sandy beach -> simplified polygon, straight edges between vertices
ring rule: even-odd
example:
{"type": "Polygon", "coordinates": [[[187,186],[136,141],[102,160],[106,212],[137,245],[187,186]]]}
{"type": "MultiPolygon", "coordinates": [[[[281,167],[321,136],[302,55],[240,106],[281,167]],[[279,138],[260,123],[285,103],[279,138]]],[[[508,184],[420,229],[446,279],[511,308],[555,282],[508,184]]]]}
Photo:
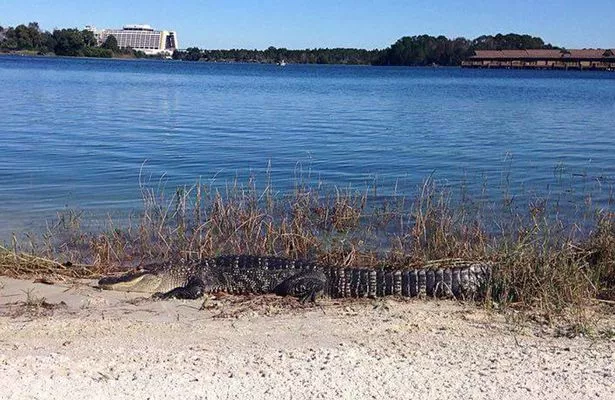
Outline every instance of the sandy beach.
{"type": "MultiPolygon", "coordinates": [[[[155,302],[136,294],[100,291],[91,287],[92,282],[46,284],[0,277],[0,397],[4,399],[81,399],[85,398],[212,399],[397,399],[420,398],[457,399],[615,399],[615,341],[606,337],[562,337],[537,325],[507,323],[502,315],[485,311],[473,305],[446,301],[420,301],[380,300],[344,301],[322,300],[319,305],[300,306],[293,300],[269,296],[212,298],[196,301],[155,302]]],[[[601,323],[606,330],[615,328],[615,318],[607,316],[601,323]]]]}

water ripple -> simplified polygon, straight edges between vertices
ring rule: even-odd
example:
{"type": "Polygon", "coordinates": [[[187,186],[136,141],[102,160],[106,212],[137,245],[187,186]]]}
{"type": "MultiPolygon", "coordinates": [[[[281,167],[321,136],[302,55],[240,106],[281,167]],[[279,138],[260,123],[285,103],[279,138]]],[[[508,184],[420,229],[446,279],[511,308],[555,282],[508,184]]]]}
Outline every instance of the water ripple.
{"type": "MultiPolygon", "coordinates": [[[[563,172],[576,180],[612,184],[615,173],[615,74],[594,72],[520,71],[482,71],[451,69],[373,68],[362,67],[229,65],[197,63],[0,57],[0,83],[5,103],[0,109],[0,211],[3,233],[22,226],[24,221],[43,220],[66,206],[102,213],[112,209],[128,212],[139,204],[138,174],[145,161],[145,173],[155,181],[164,174],[169,189],[178,184],[192,184],[198,177],[219,182],[266,171],[270,161],[278,190],[290,189],[300,167],[316,180],[337,186],[361,185],[378,177],[380,193],[409,193],[430,173],[452,184],[468,179],[479,187],[485,179],[499,185],[504,174],[512,175],[512,188],[538,193],[551,191],[554,179],[563,172]]],[[[595,201],[606,201],[609,192],[604,188],[595,201]]]]}

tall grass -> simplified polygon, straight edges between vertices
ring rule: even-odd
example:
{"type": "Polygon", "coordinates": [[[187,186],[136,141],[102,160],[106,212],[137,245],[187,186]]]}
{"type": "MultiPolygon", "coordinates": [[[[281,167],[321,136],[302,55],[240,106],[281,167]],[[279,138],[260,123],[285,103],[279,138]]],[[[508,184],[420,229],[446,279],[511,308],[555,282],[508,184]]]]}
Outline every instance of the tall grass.
{"type": "Polygon", "coordinates": [[[581,314],[585,306],[596,299],[615,300],[615,214],[607,210],[593,209],[590,201],[585,201],[581,220],[573,221],[561,218],[557,202],[537,198],[525,205],[514,204],[513,196],[508,190],[504,192],[502,202],[495,205],[473,200],[464,186],[456,195],[449,187],[442,187],[430,178],[425,181],[414,198],[396,197],[379,199],[370,188],[361,191],[349,188],[325,189],[298,182],[291,194],[282,194],[275,191],[269,178],[260,190],[254,178],[244,183],[236,181],[217,189],[197,182],[194,186],[179,187],[169,196],[166,191],[142,185],[143,209],[136,217],[117,223],[110,219],[102,229],[87,231],[82,228],[82,215],[73,211],[60,214],[57,221],[42,237],[24,236],[0,251],[0,273],[9,275],[54,273],[73,276],[91,276],[129,268],[148,262],[170,259],[197,259],[224,254],[271,255],[312,259],[335,265],[396,268],[422,264],[428,261],[448,258],[493,261],[496,266],[486,301],[501,305],[519,305],[550,314],[559,314],[571,309],[581,314]],[[38,259],[41,269],[34,268],[38,259]]]}

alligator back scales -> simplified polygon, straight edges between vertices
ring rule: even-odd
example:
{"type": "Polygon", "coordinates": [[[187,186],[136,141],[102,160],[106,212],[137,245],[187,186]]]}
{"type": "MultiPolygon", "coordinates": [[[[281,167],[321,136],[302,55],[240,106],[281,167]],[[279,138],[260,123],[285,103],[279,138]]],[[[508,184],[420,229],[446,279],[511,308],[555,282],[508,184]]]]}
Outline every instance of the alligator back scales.
{"type": "MultiPolygon", "coordinates": [[[[321,279],[316,272],[321,272],[326,278],[323,291],[325,295],[335,298],[350,297],[379,297],[393,295],[408,297],[424,296],[435,297],[454,297],[461,298],[475,295],[487,282],[491,274],[492,264],[485,262],[476,262],[456,260],[447,260],[432,262],[416,268],[399,269],[342,267],[321,265],[317,263],[274,257],[236,256],[226,256],[215,259],[217,264],[224,269],[229,267],[236,272],[232,273],[240,283],[242,272],[246,273],[250,270],[261,270],[266,281],[268,274],[264,271],[270,271],[272,282],[268,285],[270,289],[278,285],[277,279],[283,276],[291,277],[298,273],[305,279],[321,279]],[[285,270],[289,273],[280,273],[285,270]]],[[[232,283],[225,291],[235,293],[232,283]]],[[[236,292],[241,293],[245,291],[240,285],[236,292]]],[[[278,294],[295,294],[291,292],[278,294]]]]}

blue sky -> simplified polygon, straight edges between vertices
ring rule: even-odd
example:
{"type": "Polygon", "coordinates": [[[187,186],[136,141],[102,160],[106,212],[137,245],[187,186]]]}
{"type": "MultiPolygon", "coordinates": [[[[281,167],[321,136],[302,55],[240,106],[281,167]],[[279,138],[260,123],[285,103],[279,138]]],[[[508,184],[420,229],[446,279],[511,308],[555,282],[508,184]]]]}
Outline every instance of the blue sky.
{"type": "Polygon", "coordinates": [[[29,21],[38,21],[42,28],[50,30],[56,27],[82,27],[90,23],[99,28],[120,26],[131,23],[147,23],[157,28],[177,31],[181,47],[196,46],[203,48],[265,48],[270,46],[294,48],[335,47],[385,48],[401,36],[425,33],[435,35],[441,34],[451,37],[463,36],[473,38],[482,34],[517,32],[541,36],[548,42],[570,48],[596,47],[615,48],[615,0],[513,0],[469,0],[463,1],[441,0],[419,0],[415,1],[385,0],[182,0],[161,2],[156,0],[107,0],[103,1],[35,0],[0,0],[0,26],[10,26],[29,21]]]}

